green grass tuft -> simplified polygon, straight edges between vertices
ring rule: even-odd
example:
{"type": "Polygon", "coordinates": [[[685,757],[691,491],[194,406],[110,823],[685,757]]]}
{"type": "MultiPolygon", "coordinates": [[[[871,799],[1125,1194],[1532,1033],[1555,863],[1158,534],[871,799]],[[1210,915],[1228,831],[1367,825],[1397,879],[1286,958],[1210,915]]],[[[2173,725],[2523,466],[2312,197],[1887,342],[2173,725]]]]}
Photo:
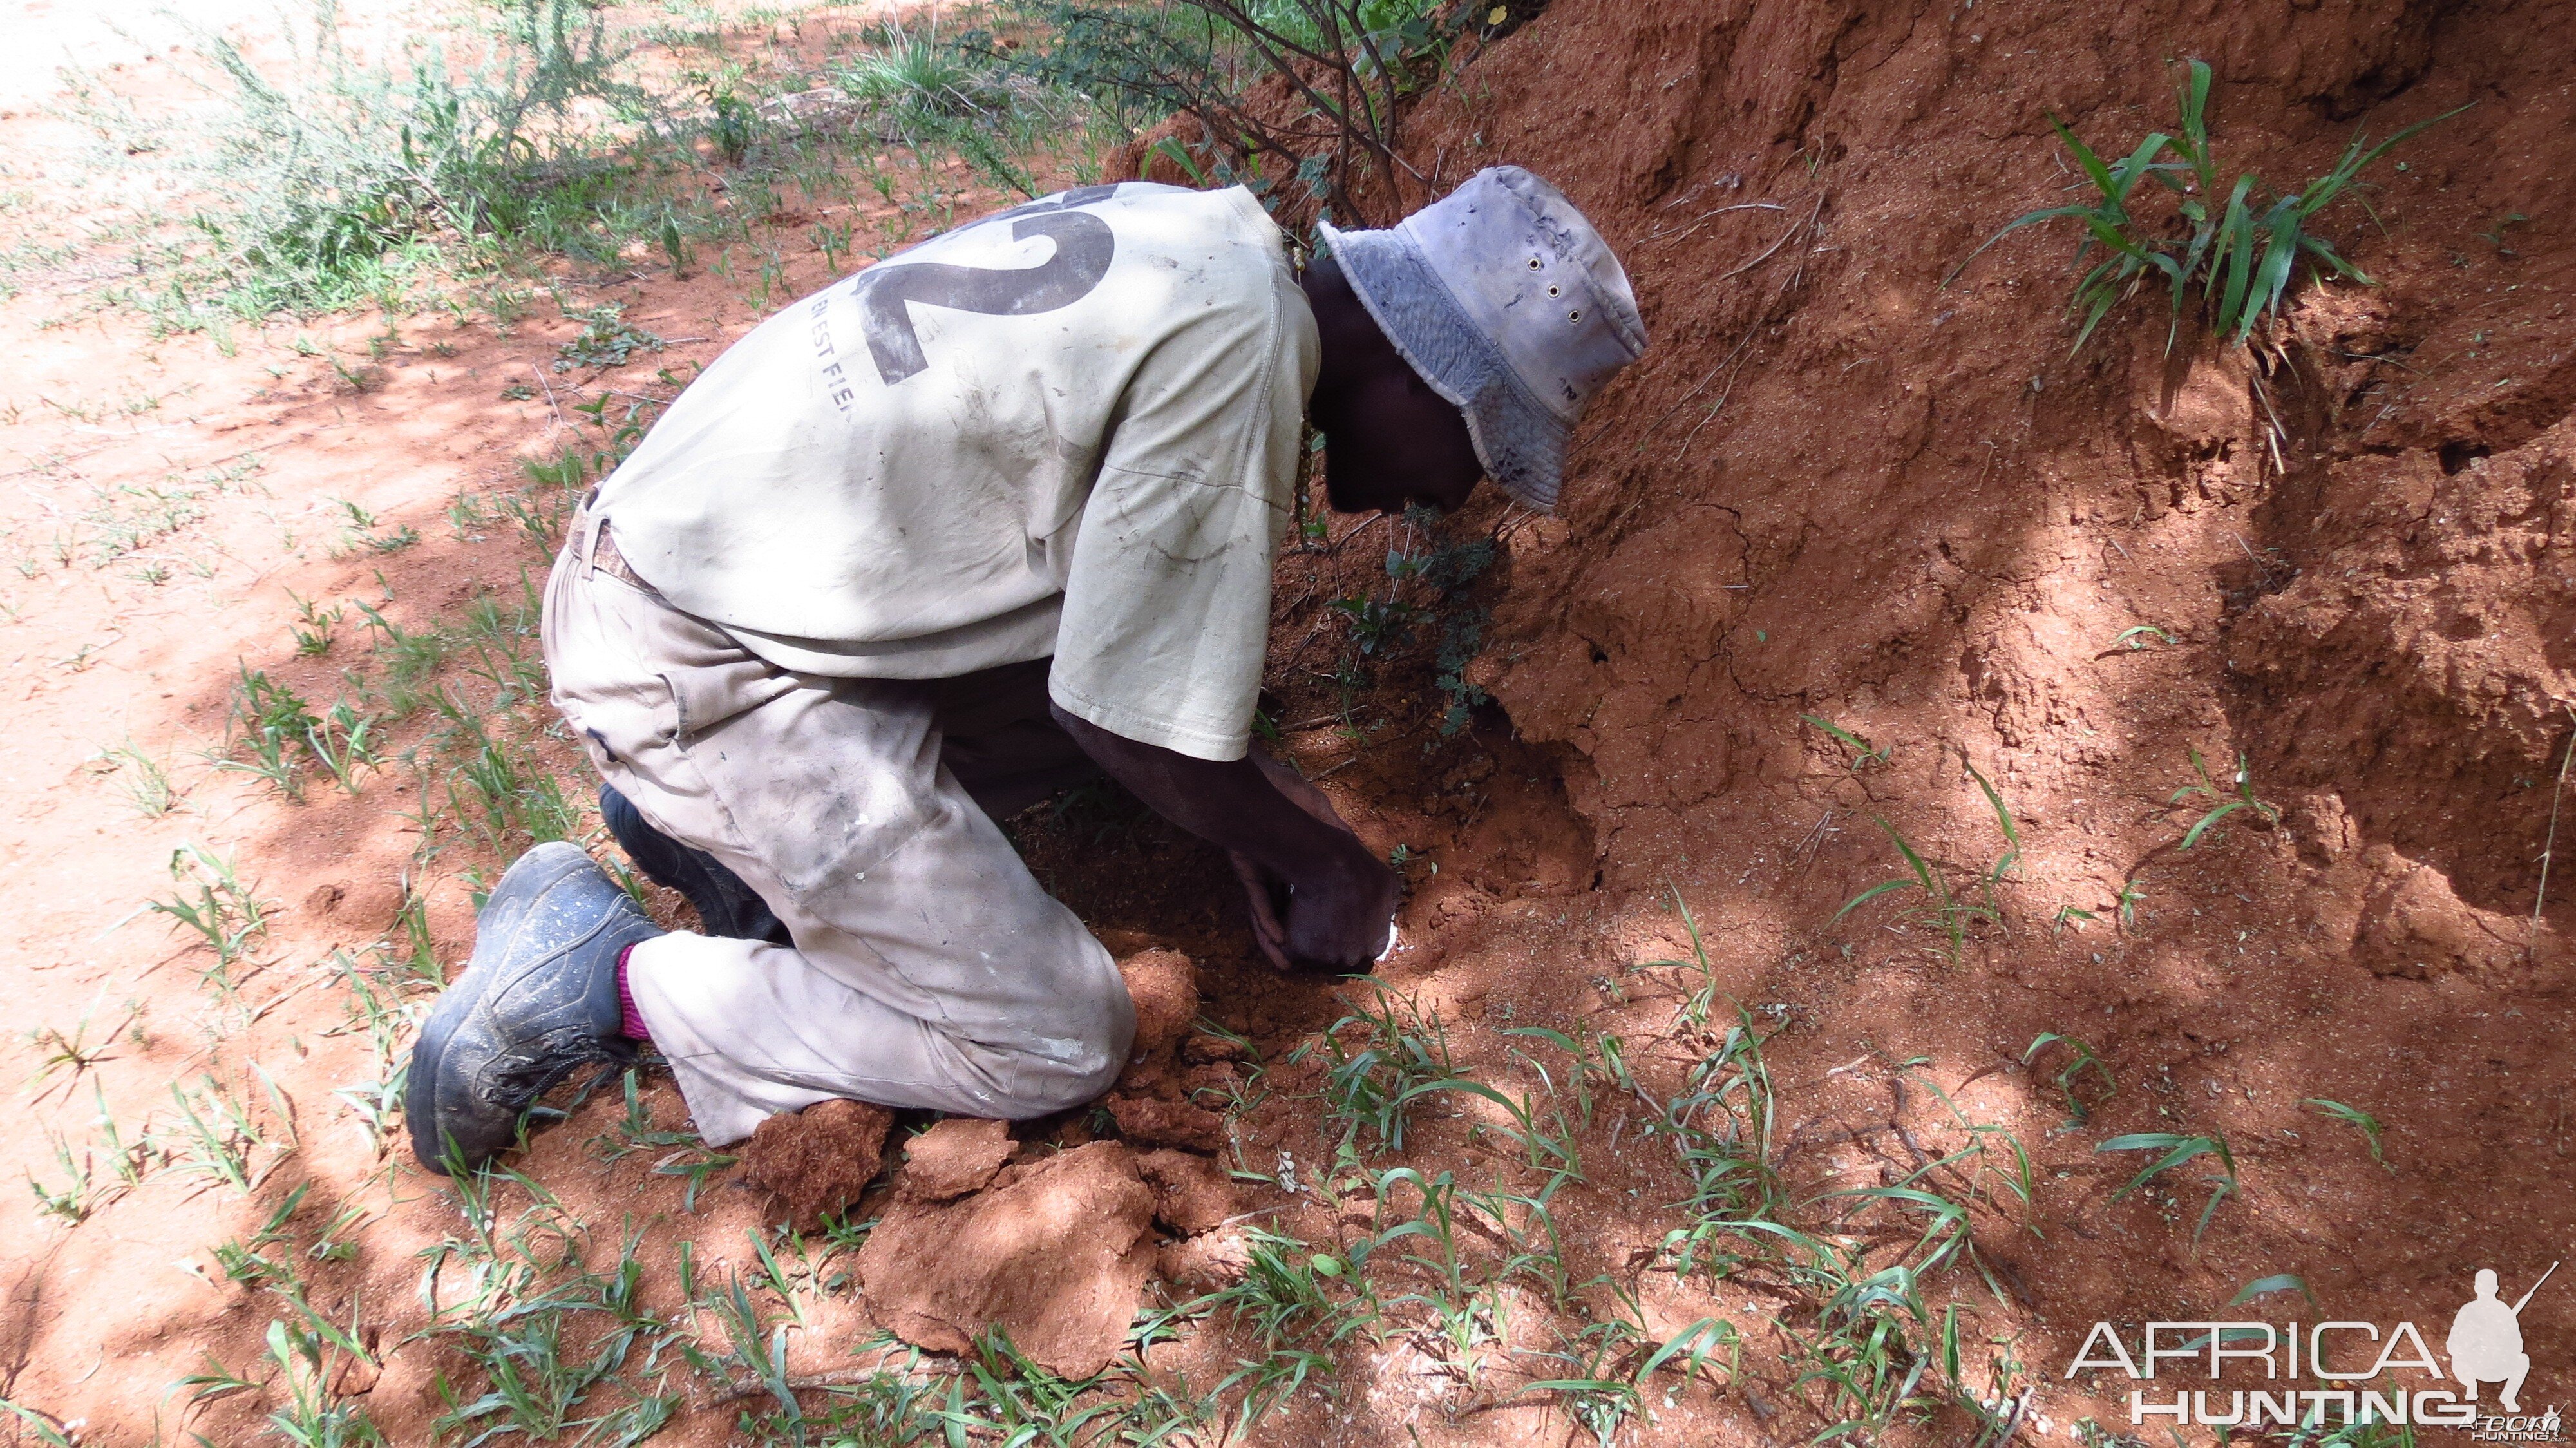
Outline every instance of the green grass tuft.
{"type": "Polygon", "coordinates": [[[2170,295],[2169,348],[2189,307],[2194,307],[2215,334],[2243,346],[2259,321],[2276,314],[2304,262],[2312,280],[2330,273],[2368,285],[2375,284],[2311,226],[2318,213],[2358,188],[2360,174],[2394,147],[2458,110],[2411,125],[2374,145],[2358,130],[2334,169],[2291,192],[2276,192],[2251,171],[2239,174],[2220,202],[2223,173],[2208,132],[2207,111],[2212,74],[2207,62],[2188,60],[2177,95],[2180,133],[2151,132],[2124,157],[2107,162],[2053,115],[2049,122],[2097,194],[2097,201],[2029,211],[1994,234],[1944,279],[1945,285],[1987,248],[2023,227],[2059,220],[2079,221],[2086,230],[2074,257],[2079,265],[2097,249],[2106,254],[2077,281],[2069,305],[2083,320],[2074,346],[2077,351],[2114,307],[2152,280],[2161,280],[2170,295]],[[2141,182],[2152,180],[2174,196],[2174,225],[2151,222],[2131,209],[2141,182]]]}

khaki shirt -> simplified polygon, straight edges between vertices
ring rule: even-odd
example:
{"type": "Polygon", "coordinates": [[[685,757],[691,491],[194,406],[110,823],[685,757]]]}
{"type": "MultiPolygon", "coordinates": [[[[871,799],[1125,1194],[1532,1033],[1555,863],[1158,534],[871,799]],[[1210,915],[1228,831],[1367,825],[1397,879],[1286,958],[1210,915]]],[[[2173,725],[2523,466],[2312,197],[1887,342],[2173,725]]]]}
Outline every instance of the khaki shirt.
{"type": "Polygon", "coordinates": [[[1272,562],[1290,512],[1303,408],[1318,366],[1314,321],[1290,270],[1281,233],[1243,188],[1210,193],[1136,182],[1077,189],[980,220],[903,252],[770,318],[707,367],[603,486],[597,501],[628,564],[678,608],[723,627],[751,651],[788,671],[874,678],[942,678],[1051,655],[1050,696],[1065,709],[1120,736],[1214,761],[1244,756],[1266,642],[1272,562]]]}

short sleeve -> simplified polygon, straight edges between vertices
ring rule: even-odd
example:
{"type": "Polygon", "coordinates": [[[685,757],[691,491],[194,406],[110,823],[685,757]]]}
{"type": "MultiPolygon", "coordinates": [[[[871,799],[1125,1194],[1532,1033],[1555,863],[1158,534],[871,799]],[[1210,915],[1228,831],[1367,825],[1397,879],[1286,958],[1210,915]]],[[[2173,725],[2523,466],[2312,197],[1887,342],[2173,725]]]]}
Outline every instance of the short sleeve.
{"type": "Polygon", "coordinates": [[[1240,303],[1214,307],[1166,336],[1133,377],[1073,543],[1049,687],[1056,704],[1113,734],[1202,759],[1227,762],[1246,755],[1267,643],[1272,566],[1290,514],[1304,403],[1317,364],[1313,319],[1281,262],[1266,283],[1240,303]]]}

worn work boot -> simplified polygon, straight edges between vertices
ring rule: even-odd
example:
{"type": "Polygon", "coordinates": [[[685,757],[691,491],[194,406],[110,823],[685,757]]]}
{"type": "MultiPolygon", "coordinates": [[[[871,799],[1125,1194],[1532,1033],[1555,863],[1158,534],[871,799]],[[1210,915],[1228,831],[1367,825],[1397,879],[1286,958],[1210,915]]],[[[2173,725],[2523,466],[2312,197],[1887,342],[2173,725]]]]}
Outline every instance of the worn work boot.
{"type": "Polygon", "coordinates": [[[682,893],[699,913],[705,934],[717,937],[754,940],[783,945],[791,943],[789,932],[758,894],[734,872],[706,852],[682,844],[656,830],[613,785],[602,784],[598,802],[605,824],[636,866],[652,881],[682,893]]]}
{"type": "Polygon", "coordinates": [[[579,847],[560,841],[539,845],[513,864],[490,895],[478,920],[475,949],[467,971],[442,994],[419,1035],[409,1071],[405,1104],[415,1155],[426,1168],[446,1175],[452,1149],[470,1169],[513,1143],[521,1117],[544,1093],[586,1064],[632,1062],[637,1047],[624,1036],[616,967],[624,948],[663,933],[579,847]]]}

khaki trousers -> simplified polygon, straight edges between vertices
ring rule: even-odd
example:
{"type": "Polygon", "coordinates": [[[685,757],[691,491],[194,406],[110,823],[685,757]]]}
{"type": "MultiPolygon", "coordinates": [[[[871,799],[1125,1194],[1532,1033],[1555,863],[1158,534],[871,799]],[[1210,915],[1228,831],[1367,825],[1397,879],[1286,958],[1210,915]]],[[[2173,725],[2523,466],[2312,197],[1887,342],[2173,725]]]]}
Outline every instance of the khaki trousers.
{"type": "Polygon", "coordinates": [[[1133,1007],[1111,958],[1071,911],[1048,895],[943,761],[938,684],[788,674],[749,653],[720,628],[676,610],[639,583],[592,565],[600,519],[578,514],[548,583],[541,632],[555,702],[606,778],[662,833],[713,855],[758,893],[790,931],[793,947],[675,932],[635,947],[627,984],[707,1143],[721,1146],[748,1136],[764,1116],[837,1097],[1005,1120],[1042,1115],[1093,1100],[1115,1080],[1134,1032],[1133,1007]]]}

